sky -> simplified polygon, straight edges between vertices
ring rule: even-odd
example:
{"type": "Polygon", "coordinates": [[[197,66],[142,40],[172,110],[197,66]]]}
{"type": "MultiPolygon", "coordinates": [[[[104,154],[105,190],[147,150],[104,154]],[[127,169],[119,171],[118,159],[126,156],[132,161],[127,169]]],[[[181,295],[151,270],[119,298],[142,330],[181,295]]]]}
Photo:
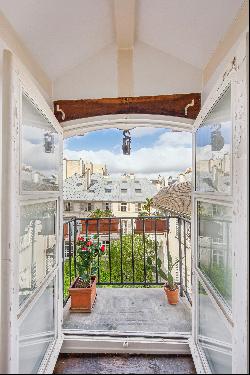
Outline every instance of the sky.
{"type": "Polygon", "coordinates": [[[190,133],[182,132],[173,132],[166,129],[146,127],[148,128],[136,128],[131,131],[132,142],[131,145],[131,155],[122,155],[122,145],[123,131],[115,129],[109,129],[87,133],[83,136],[77,136],[64,140],[64,157],[71,160],[83,159],[95,163],[101,163],[106,164],[108,171],[110,175],[117,175],[125,173],[134,173],[138,176],[152,178],[158,177],[159,174],[166,177],[171,176],[175,177],[180,173],[191,167],[192,161],[192,138],[190,133]]]}

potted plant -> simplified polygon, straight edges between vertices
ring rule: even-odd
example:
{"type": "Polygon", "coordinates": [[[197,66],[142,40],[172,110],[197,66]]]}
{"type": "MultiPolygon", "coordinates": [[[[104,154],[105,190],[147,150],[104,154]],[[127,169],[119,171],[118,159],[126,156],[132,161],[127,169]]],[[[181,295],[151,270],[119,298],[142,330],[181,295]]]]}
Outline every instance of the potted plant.
{"type": "Polygon", "coordinates": [[[158,217],[159,213],[152,213],[153,198],[147,198],[145,203],[143,206],[143,211],[139,212],[138,217],[135,222],[135,233],[138,234],[142,234],[143,232],[148,233],[161,233],[168,232],[169,228],[169,226],[168,222],[166,218],[162,218],[162,219],[158,217]]]}
{"type": "Polygon", "coordinates": [[[149,256],[147,259],[148,266],[151,268],[155,274],[157,269],[159,276],[165,281],[164,287],[164,290],[168,300],[168,303],[172,305],[176,305],[179,301],[179,288],[177,284],[175,283],[174,278],[172,274],[172,272],[176,264],[177,264],[181,261],[179,259],[177,260],[173,263],[171,254],[169,254],[168,259],[168,269],[166,273],[162,268],[162,263],[161,259],[157,258],[157,266],[154,266],[151,258],[149,256]]]}
{"type": "Polygon", "coordinates": [[[101,256],[105,251],[105,246],[101,244],[96,237],[80,237],[76,243],[77,247],[76,261],[77,271],[79,275],[75,280],[69,289],[69,294],[71,298],[71,311],[76,312],[91,312],[96,298],[96,275],[98,268],[98,261],[97,263],[98,256],[101,256]]]}

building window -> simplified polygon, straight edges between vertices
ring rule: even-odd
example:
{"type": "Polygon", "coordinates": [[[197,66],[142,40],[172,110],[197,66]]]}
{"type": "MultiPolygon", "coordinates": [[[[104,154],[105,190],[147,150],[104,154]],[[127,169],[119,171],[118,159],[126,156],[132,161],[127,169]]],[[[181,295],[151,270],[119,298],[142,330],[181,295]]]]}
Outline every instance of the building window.
{"type": "Polygon", "coordinates": [[[67,212],[71,211],[71,203],[69,202],[67,202],[65,206],[65,211],[69,211],[67,212]]]}
{"type": "Polygon", "coordinates": [[[106,211],[110,211],[111,209],[111,204],[109,203],[105,203],[105,209],[106,211]]]}
{"type": "Polygon", "coordinates": [[[121,212],[127,212],[127,203],[121,203],[121,212]]]}
{"type": "Polygon", "coordinates": [[[103,240],[105,241],[102,241],[102,245],[106,246],[105,247],[105,250],[108,250],[109,248],[109,244],[111,243],[107,240],[103,240]]]}
{"type": "Polygon", "coordinates": [[[121,226],[122,234],[128,234],[128,224],[127,220],[122,220],[121,226]]]}
{"type": "Polygon", "coordinates": [[[225,262],[224,251],[222,250],[214,250],[212,255],[213,259],[213,264],[216,264],[222,267],[224,266],[225,262]]]}
{"type": "Polygon", "coordinates": [[[123,189],[125,188],[121,189],[121,193],[127,193],[127,189],[123,189]]]}
{"type": "MultiPolygon", "coordinates": [[[[65,241],[64,244],[64,255],[65,259],[69,258],[70,254],[70,246],[69,241],[65,241]]],[[[73,247],[71,244],[71,256],[73,256],[73,247]]]]}
{"type": "Polygon", "coordinates": [[[110,189],[105,189],[105,193],[111,193],[112,190],[110,189]]]}
{"type": "Polygon", "coordinates": [[[136,203],[135,206],[135,211],[137,212],[141,212],[142,210],[142,203],[136,203]]]}
{"type": "Polygon", "coordinates": [[[139,189],[135,189],[135,193],[141,193],[142,191],[142,190],[138,188],[139,189]]]}
{"type": "Polygon", "coordinates": [[[87,203],[87,210],[88,212],[92,211],[92,204],[91,203],[87,203]]]}

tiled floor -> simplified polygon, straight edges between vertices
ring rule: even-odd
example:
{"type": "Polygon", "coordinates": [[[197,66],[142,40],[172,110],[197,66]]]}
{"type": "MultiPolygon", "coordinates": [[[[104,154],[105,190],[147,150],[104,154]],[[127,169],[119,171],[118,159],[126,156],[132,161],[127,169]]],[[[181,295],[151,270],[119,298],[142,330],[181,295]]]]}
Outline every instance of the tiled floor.
{"type": "Polygon", "coordinates": [[[195,374],[196,372],[191,356],[174,356],[138,355],[127,355],[99,354],[65,355],[66,354],[60,356],[54,372],[56,374],[195,374]]]}
{"type": "Polygon", "coordinates": [[[97,292],[97,299],[92,313],[71,313],[69,309],[69,305],[65,307],[64,316],[64,323],[63,328],[66,330],[73,330],[82,331],[89,334],[92,332],[115,333],[133,333],[164,334],[177,332],[184,333],[191,333],[191,307],[185,298],[180,299],[179,305],[172,306],[167,303],[166,297],[162,288],[99,288],[97,292]]]}

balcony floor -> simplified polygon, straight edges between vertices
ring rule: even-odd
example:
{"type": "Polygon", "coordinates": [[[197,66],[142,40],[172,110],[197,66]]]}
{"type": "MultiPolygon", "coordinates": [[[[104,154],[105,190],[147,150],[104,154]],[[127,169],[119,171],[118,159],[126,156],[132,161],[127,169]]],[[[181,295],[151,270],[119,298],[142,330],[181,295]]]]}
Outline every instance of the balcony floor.
{"type": "Polygon", "coordinates": [[[176,356],[170,355],[168,356],[164,355],[159,356],[153,355],[129,355],[99,354],[83,354],[79,355],[62,355],[60,356],[53,374],[135,374],[195,374],[196,372],[191,356],[176,356]]]}
{"type": "Polygon", "coordinates": [[[162,288],[98,288],[96,303],[92,313],[70,313],[69,306],[69,301],[64,310],[64,330],[75,330],[90,334],[92,333],[109,334],[139,334],[164,336],[174,333],[180,333],[187,334],[191,332],[191,308],[186,298],[181,298],[178,305],[172,306],[168,304],[162,288]]]}

